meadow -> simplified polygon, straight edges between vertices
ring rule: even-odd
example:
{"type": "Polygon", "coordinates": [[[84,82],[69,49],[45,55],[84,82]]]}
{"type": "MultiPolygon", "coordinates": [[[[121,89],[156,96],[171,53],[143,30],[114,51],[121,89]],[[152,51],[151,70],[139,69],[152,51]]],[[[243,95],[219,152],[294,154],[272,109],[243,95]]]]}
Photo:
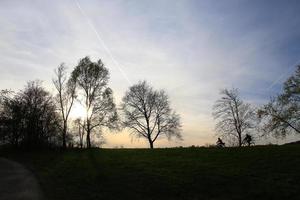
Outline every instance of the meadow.
{"type": "Polygon", "coordinates": [[[285,145],[283,146],[262,146],[238,148],[189,148],[151,149],[72,149],[64,151],[55,150],[31,151],[1,150],[0,155],[7,158],[20,162],[34,173],[39,181],[47,199],[87,199],[205,199],[299,199],[300,193],[300,145],[285,145]]]}

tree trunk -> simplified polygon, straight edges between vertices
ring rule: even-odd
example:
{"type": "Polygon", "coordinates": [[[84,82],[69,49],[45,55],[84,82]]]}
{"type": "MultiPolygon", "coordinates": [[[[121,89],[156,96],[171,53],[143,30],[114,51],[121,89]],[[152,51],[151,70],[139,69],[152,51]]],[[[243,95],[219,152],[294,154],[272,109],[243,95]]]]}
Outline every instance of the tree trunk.
{"type": "Polygon", "coordinates": [[[91,148],[90,134],[90,129],[88,124],[87,131],[87,135],[86,140],[87,144],[87,148],[91,148]]]}
{"type": "Polygon", "coordinates": [[[62,139],[62,145],[63,149],[66,149],[66,139],[67,125],[65,121],[64,122],[63,128],[62,139]]]}
{"type": "Polygon", "coordinates": [[[239,147],[243,146],[242,145],[242,140],[241,133],[238,133],[238,137],[239,147]]]}
{"type": "Polygon", "coordinates": [[[80,148],[83,148],[83,137],[84,136],[80,135],[80,148]]]}
{"type": "Polygon", "coordinates": [[[87,134],[86,143],[87,141],[87,148],[91,148],[90,135],[89,131],[87,134]]]}
{"type": "Polygon", "coordinates": [[[83,146],[83,136],[80,136],[80,147],[82,150],[83,146]]]}
{"type": "Polygon", "coordinates": [[[154,147],[153,142],[150,138],[149,141],[150,149],[153,149],[154,147]]]}
{"type": "Polygon", "coordinates": [[[89,111],[89,109],[87,109],[86,125],[87,127],[86,128],[87,134],[86,138],[87,148],[91,148],[90,133],[91,133],[90,120],[88,115],[89,111]]]}

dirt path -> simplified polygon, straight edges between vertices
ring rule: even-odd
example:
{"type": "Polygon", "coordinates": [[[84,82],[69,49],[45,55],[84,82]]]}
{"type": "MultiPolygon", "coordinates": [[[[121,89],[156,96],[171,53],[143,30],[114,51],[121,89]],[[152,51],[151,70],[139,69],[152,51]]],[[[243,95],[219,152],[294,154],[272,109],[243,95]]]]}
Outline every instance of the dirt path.
{"type": "Polygon", "coordinates": [[[31,172],[24,168],[21,164],[2,158],[0,158],[0,199],[3,200],[38,200],[43,199],[41,190],[37,181],[31,172]]]}

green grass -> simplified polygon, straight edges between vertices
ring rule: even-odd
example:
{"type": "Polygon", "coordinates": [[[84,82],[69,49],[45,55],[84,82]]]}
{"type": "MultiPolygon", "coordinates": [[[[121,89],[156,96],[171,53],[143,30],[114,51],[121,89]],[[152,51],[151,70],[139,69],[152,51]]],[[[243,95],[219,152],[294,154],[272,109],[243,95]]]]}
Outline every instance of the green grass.
{"type": "Polygon", "coordinates": [[[22,163],[35,173],[48,199],[147,199],[300,199],[300,145],[289,145],[287,146],[263,146],[248,148],[227,148],[223,149],[209,148],[189,148],[167,149],[110,149],[70,150],[63,152],[56,151],[28,152],[0,152],[0,155],[16,160],[22,163]]]}

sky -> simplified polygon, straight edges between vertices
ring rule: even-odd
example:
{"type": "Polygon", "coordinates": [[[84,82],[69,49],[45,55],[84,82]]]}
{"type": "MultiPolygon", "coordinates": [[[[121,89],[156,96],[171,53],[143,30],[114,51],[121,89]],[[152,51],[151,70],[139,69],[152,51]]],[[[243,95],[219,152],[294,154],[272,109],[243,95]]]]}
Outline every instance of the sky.
{"type": "MultiPolygon", "coordinates": [[[[141,80],[146,80],[157,89],[165,89],[170,97],[171,105],[181,116],[183,141],[168,141],[164,139],[158,140],[156,146],[161,147],[200,145],[215,143],[216,139],[212,109],[214,102],[220,97],[219,92],[222,88],[239,88],[243,100],[258,107],[280,92],[282,84],[300,62],[300,2],[296,0],[285,1],[267,0],[229,0],[225,1],[209,0],[151,0],[53,0],[49,1],[31,0],[0,0],[0,89],[22,89],[28,80],[43,80],[43,85],[53,92],[52,80],[55,68],[63,61],[69,68],[70,72],[80,59],[88,55],[94,61],[101,59],[110,72],[110,80],[109,85],[114,91],[116,103],[120,103],[122,97],[129,86],[141,80]]],[[[116,133],[105,132],[106,143],[105,147],[147,147],[147,143],[141,139],[136,139],[130,136],[128,130],[116,133]]],[[[269,138],[264,138],[259,142],[266,143],[273,141],[269,138]]]]}

